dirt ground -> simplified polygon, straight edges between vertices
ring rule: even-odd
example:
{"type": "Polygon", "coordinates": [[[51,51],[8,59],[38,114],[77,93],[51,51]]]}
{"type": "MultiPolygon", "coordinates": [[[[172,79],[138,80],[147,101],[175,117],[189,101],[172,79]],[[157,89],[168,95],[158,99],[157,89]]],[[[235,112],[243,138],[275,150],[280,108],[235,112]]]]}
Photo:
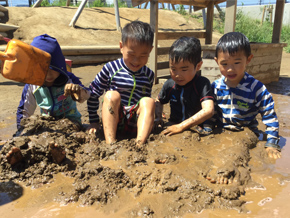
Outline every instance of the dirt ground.
{"type": "MultiPolygon", "coordinates": [[[[133,138],[125,139],[120,137],[117,143],[109,146],[105,144],[102,133],[95,137],[88,137],[85,132],[80,132],[86,137],[80,139],[72,130],[70,122],[66,120],[56,121],[35,116],[28,119],[21,136],[12,138],[16,130],[15,120],[17,107],[21,96],[23,84],[8,80],[0,76],[0,190],[0,197],[7,196],[0,201],[0,210],[4,218],[12,214],[40,217],[44,215],[71,217],[72,210],[82,218],[80,205],[85,205],[86,214],[102,217],[182,217],[189,214],[197,214],[205,210],[234,209],[245,214],[250,210],[246,205],[255,198],[251,194],[251,189],[262,189],[268,186],[262,183],[270,177],[276,180],[271,182],[282,189],[283,184],[290,181],[290,172],[276,169],[277,163],[267,158],[264,151],[263,145],[253,133],[246,129],[242,132],[218,131],[209,136],[202,136],[191,130],[169,137],[164,137],[155,132],[150,135],[148,143],[140,149],[135,146],[133,138]],[[47,149],[49,141],[55,141],[66,150],[66,160],[59,165],[54,163],[47,149]],[[25,160],[13,167],[6,162],[5,156],[12,146],[21,147],[25,160]],[[222,177],[233,179],[233,183],[228,185],[212,183],[204,178],[209,175],[214,178],[222,177]],[[66,210],[60,205],[68,205],[66,210]]],[[[47,33],[57,38],[61,45],[116,45],[120,39],[120,33],[116,31],[114,10],[101,8],[89,9],[84,10],[74,28],[67,27],[77,9],[56,7],[54,8],[9,8],[9,24],[21,26],[15,33],[14,37],[30,43],[34,37],[40,34],[47,33]]],[[[290,54],[283,53],[280,81],[267,85],[275,100],[280,126],[281,143],[286,144],[285,140],[290,138],[289,106],[290,96],[290,54]]],[[[201,24],[193,20],[185,20],[182,16],[170,11],[162,10],[159,14],[159,30],[189,30],[201,28],[201,24]]],[[[93,66],[73,66],[73,73],[79,76],[84,85],[88,86],[103,65],[93,66]]],[[[136,19],[149,22],[149,11],[136,9],[120,9],[121,25],[136,19]]],[[[77,104],[85,127],[89,123],[85,104],[77,104]]],[[[157,96],[162,84],[154,86],[152,96],[157,96]]],[[[270,201],[268,195],[258,201],[262,206],[270,201]]],[[[167,118],[170,112],[168,106],[164,110],[167,118]]],[[[219,38],[219,34],[214,34],[214,41],[219,38]]],[[[260,125],[261,131],[265,127],[260,125]]]]}

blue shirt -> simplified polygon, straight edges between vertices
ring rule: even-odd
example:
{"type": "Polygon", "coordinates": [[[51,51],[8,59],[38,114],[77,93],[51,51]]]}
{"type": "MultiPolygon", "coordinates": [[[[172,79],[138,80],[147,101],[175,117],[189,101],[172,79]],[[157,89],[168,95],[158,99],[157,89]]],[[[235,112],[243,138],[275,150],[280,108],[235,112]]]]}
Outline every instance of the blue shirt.
{"type": "Polygon", "coordinates": [[[263,84],[252,76],[245,72],[245,74],[243,78],[240,82],[237,87],[234,88],[228,87],[224,81],[225,77],[220,78],[212,83],[212,87],[217,102],[217,106],[220,113],[223,119],[223,124],[224,128],[234,129],[237,130],[242,129],[242,127],[257,128],[258,124],[256,117],[259,114],[261,114],[262,120],[266,127],[267,141],[273,143],[277,144],[279,137],[278,131],[279,129],[279,123],[274,108],[274,101],[271,95],[263,84]]]}

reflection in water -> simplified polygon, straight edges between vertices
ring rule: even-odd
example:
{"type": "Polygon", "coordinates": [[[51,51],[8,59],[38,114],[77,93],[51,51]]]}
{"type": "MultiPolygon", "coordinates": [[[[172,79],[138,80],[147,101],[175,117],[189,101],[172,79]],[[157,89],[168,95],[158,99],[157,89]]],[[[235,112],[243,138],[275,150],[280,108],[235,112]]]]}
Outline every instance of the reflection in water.
{"type": "Polygon", "coordinates": [[[19,185],[11,181],[7,182],[0,182],[0,206],[4,205],[5,204],[9,203],[17,199],[23,195],[23,188],[19,185]]]}

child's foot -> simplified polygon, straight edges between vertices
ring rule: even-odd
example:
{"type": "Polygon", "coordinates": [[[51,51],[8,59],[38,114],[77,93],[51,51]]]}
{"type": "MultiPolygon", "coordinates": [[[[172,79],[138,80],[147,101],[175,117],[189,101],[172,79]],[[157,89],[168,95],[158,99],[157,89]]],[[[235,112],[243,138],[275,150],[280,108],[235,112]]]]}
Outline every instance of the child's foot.
{"type": "Polygon", "coordinates": [[[210,135],[212,133],[212,129],[209,127],[205,127],[203,128],[199,126],[196,126],[192,129],[201,135],[210,135]]]}
{"type": "Polygon", "coordinates": [[[237,183],[239,182],[240,174],[239,170],[235,167],[228,164],[229,165],[225,165],[217,169],[215,173],[214,172],[206,173],[208,174],[204,177],[212,183],[223,184],[230,184],[234,182],[237,183]]]}
{"type": "Polygon", "coordinates": [[[53,141],[49,143],[48,148],[49,146],[49,151],[52,156],[54,162],[58,164],[61,163],[66,156],[66,154],[64,150],[55,143],[53,141]]]}
{"type": "Polygon", "coordinates": [[[19,148],[15,147],[12,147],[12,148],[8,153],[6,156],[8,163],[11,163],[9,164],[13,165],[21,161],[23,158],[22,154],[19,148]]]}

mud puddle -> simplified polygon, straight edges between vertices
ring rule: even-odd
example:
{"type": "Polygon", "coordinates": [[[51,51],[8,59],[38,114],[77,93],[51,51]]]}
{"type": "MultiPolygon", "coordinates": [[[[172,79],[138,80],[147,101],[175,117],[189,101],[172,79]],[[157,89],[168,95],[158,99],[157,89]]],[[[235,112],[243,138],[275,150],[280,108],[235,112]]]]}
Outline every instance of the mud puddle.
{"type": "MultiPolygon", "coordinates": [[[[290,210],[284,200],[290,197],[289,169],[290,163],[289,159],[290,151],[289,137],[282,137],[280,142],[283,146],[281,159],[275,161],[267,159],[263,146],[265,142],[257,142],[257,137],[246,128],[244,132],[216,131],[214,135],[202,136],[193,131],[189,131],[170,137],[163,137],[153,133],[150,137],[148,144],[140,149],[135,146],[134,139],[120,139],[117,144],[105,145],[101,135],[95,138],[89,137],[78,137],[67,120],[63,121],[48,120],[34,116],[26,124],[21,136],[11,139],[2,137],[0,153],[0,209],[1,217],[17,216],[22,217],[86,217],[90,216],[107,217],[230,217],[286,217],[290,210]],[[66,152],[66,159],[60,164],[56,164],[47,149],[48,143],[52,140],[61,146],[66,152]],[[11,167],[7,162],[5,156],[12,146],[20,146],[24,158],[18,165],[11,167]],[[212,183],[204,177],[208,176],[215,179],[222,178],[232,179],[233,184],[222,184],[212,183]]],[[[279,119],[281,123],[281,135],[288,136],[289,124],[285,96],[275,95],[279,119]]],[[[84,136],[84,131],[79,134],[84,136]]]]}

